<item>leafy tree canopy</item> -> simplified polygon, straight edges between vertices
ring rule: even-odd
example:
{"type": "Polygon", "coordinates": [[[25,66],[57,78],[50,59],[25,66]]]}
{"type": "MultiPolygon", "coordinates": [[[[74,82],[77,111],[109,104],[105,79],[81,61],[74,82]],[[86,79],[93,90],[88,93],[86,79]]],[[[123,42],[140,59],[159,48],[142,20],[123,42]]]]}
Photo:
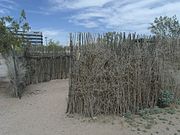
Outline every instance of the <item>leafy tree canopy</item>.
{"type": "Polygon", "coordinates": [[[8,16],[0,17],[0,52],[2,52],[7,51],[13,47],[14,48],[20,47],[22,44],[22,39],[24,39],[16,36],[14,35],[17,34],[18,31],[26,32],[30,30],[30,27],[27,21],[25,12],[23,9],[20,14],[20,17],[17,19],[12,18],[14,17],[8,16]]]}
{"type": "Polygon", "coordinates": [[[62,50],[63,52],[64,48],[62,45],[61,46],[59,41],[55,41],[51,39],[50,39],[48,43],[48,47],[50,50],[54,50],[52,49],[57,50],[62,50]]]}
{"type": "Polygon", "coordinates": [[[162,17],[164,16],[160,16],[159,18],[155,18],[154,22],[150,24],[152,25],[149,28],[153,34],[163,37],[168,37],[173,38],[171,37],[175,38],[180,37],[180,24],[176,16],[170,17],[166,16],[162,17]]]}

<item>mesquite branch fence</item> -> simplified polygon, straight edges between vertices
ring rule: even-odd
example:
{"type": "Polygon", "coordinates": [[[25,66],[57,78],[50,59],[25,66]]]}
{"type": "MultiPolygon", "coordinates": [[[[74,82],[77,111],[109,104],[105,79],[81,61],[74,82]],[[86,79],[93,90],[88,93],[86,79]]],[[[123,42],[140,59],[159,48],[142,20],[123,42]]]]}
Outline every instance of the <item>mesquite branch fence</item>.
{"type": "Polygon", "coordinates": [[[9,90],[10,88],[10,93],[15,96],[21,98],[21,96],[26,86],[28,85],[37,83],[44,82],[56,79],[67,79],[69,74],[70,55],[67,47],[53,46],[27,46],[23,49],[22,47],[20,50],[15,49],[3,55],[6,60],[6,62],[8,69],[8,74],[10,81],[9,90]]]}
{"type": "Polygon", "coordinates": [[[172,90],[177,96],[179,93],[178,85],[176,82],[174,75],[179,68],[180,58],[180,39],[165,39],[154,37],[141,36],[133,34],[126,35],[125,33],[90,34],[90,33],[77,33],[75,34],[70,34],[70,46],[71,50],[70,57],[71,55],[70,66],[70,83],[67,109],[67,113],[76,113],[92,117],[101,114],[112,115],[122,115],[129,111],[134,113],[141,109],[145,108],[154,107],[157,103],[160,91],[165,90],[172,90]]]}
{"type": "Polygon", "coordinates": [[[26,70],[27,68],[26,79],[26,84],[31,84],[43,82],[52,80],[57,79],[67,79],[69,74],[69,61],[70,59],[68,50],[64,48],[62,50],[62,47],[55,47],[49,48],[46,46],[32,46],[28,48],[27,49],[25,54],[26,70]]]}

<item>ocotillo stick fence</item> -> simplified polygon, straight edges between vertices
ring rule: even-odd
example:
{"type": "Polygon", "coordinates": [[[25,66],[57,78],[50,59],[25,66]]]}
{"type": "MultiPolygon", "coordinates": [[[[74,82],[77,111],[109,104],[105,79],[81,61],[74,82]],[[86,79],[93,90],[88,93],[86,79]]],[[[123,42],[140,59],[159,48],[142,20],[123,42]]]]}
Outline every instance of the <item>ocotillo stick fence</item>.
{"type": "Polygon", "coordinates": [[[50,48],[49,48],[46,46],[31,46],[28,50],[25,55],[26,66],[27,70],[26,79],[26,84],[30,84],[43,82],[56,79],[67,79],[69,74],[69,59],[70,61],[69,51],[66,49],[62,49],[62,47],[50,48]]]}
{"type": "Polygon", "coordinates": [[[22,94],[26,85],[34,84],[37,83],[44,82],[56,79],[67,79],[69,76],[69,64],[70,60],[69,47],[53,46],[31,45],[33,46],[28,45],[30,46],[25,46],[18,49],[12,49],[12,51],[5,54],[4,55],[5,60],[6,58],[6,62],[8,69],[8,75],[10,80],[9,87],[11,93],[15,96],[21,98],[21,94],[22,94]]]}
{"type": "Polygon", "coordinates": [[[69,97],[68,100],[67,113],[76,113],[92,117],[100,114],[115,115],[122,115],[129,111],[134,113],[141,109],[145,108],[154,107],[157,103],[160,91],[168,89],[171,90],[178,95],[178,89],[175,83],[174,78],[170,72],[175,71],[179,68],[179,56],[180,48],[179,39],[162,39],[157,37],[145,36],[141,36],[133,34],[126,35],[125,33],[112,33],[100,34],[80,33],[70,34],[71,53],[69,97]]]}

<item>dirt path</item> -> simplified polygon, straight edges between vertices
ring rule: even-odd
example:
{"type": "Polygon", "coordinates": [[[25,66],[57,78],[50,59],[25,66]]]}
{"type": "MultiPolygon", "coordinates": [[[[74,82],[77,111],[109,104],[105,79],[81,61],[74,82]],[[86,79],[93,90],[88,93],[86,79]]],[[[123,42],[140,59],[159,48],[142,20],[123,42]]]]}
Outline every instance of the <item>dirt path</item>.
{"type": "MultiPolygon", "coordinates": [[[[67,117],[65,113],[66,109],[68,89],[68,80],[55,80],[53,81],[29,86],[26,92],[21,100],[7,96],[7,95],[0,93],[0,135],[136,135],[137,133],[137,128],[131,127],[133,128],[128,128],[126,124],[124,124],[123,120],[119,118],[111,119],[114,117],[109,117],[103,118],[97,121],[93,121],[89,119],[81,118],[77,116],[74,118],[67,117]]],[[[157,129],[160,135],[168,135],[172,132],[174,134],[180,125],[176,124],[172,129],[170,127],[169,131],[166,131],[166,127],[161,124],[153,127],[152,131],[144,132],[139,132],[138,134],[144,135],[145,134],[150,135],[151,133],[156,134],[157,129]]],[[[172,117],[175,118],[175,116],[170,116],[169,120],[172,120],[172,117]]],[[[176,123],[180,123],[180,121],[176,121],[176,123]]]]}
{"type": "Polygon", "coordinates": [[[68,88],[68,80],[56,80],[46,83],[38,84],[36,85],[32,85],[27,88],[28,90],[22,98],[21,100],[2,95],[0,95],[0,135],[96,135],[94,134],[101,135],[109,135],[113,133],[117,135],[121,132],[122,134],[123,132],[118,124],[116,127],[111,124],[102,124],[95,123],[95,124],[91,122],[87,124],[87,122],[82,122],[82,120],[67,117],[65,113],[66,109],[67,96],[68,88]]]}

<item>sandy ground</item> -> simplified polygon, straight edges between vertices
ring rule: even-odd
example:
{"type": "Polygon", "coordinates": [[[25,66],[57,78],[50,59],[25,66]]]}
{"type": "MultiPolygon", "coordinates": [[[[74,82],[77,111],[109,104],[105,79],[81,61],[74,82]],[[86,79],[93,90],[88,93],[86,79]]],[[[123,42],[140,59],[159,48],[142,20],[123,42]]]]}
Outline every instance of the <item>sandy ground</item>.
{"type": "Polygon", "coordinates": [[[96,135],[94,134],[103,135],[109,135],[113,133],[117,135],[118,134],[123,132],[120,125],[104,124],[95,123],[89,122],[83,122],[83,119],[71,118],[67,117],[65,113],[66,109],[67,100],[68,86],[68,80],[56,80],[46,83],[39,84],[35,85],[32,85],[27,88],[27,92],[24,95],[21,100],[7,96],[6,97],[4,93],[0,95],[0,135],[96,135]]]}
{"type": "MultiPolygon", "coordinates": [[[[154,125],[151,129],[147,129],[145,130],[142,128],[130,126],[126,123],[124,118],[120,118],[111,116],[107,117],[100,117],[96,120],[92,120],[88,118],[83,118],[79,116],[70,117],[66,115],[67,96],[68,92],[68,80],[55,80],[50,82],[33,85],[27,87],[27,90],[24,94],[21,100],[11,97],[1,91],[0,94],[0,135],[135,135],[139,134],[144,135],[144,134],[151,135],[151,134],[168,135],[180,135],[180,111],[173,115],[167,114],[162,115],[161,117],[168,119],[163,121],[163,119],[158,121],[159,124],[154,125]],[[170,122],[171,120],[171,124],[167,124],[170,122]]],[[[143,121],[141,126],[143,128],[143,121]]]]}

